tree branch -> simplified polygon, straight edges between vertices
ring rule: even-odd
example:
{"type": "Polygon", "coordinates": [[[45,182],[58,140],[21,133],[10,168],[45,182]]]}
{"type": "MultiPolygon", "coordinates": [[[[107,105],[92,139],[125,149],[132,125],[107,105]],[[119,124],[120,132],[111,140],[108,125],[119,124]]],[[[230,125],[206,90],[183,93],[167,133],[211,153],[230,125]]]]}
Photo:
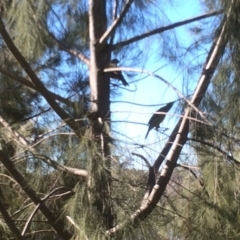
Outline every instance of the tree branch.
{"type": "Polygon", "coordinates": [[[179,164],[176,164],[176,167],[180,167],[189,171],[190,171],[193,176],[197,179],[199,183],[204,189],[206,191],[204,184],[200,178],[198,178],[198,177],[194,171],[188,166],[183,165],[179,164]]]}
{"type": "Polygon", "coordinates": [[[229,159],[233,161],[235,164],[240,165],[240,161],[230,155],[225,151],[221,149],[221,148],[214,145],[208,142],[201,140],[193,138],[188,138],[188,140],[200,143],[210,147],[216,150],[224,155],[229,159]]]}
{"type": "MultiPolygon", "coordinates": [[[[68,53],[73,56],[78,58],[79,60],[83,62],[88,66],[89,66],[89,58],[88,58],[82,53],[75,50],[71,49],[66,46],[59,40],[55,37],[53,33],[51,33],[45,26],[41,26],[45,24],[41,23],[39,23],[39,18],[38,20],[34,14],[33,16],[32,16],[35,21],[40,29],[50,36],[60,49],[68,53]]],[[[48,5],[51,9],[55,15],[56,17],[56,14],[51,7],[50,4],[47,3],[48,5]]],[[[33,12],[37,11],[36,10],[32,4],[31,5],[33,12]]]]}
{"type": "Polygon", "coordinates": [[[200,20],[217,15],[223,12],[221,11],[217,11],[215,12],[214,12],[206,14],[196,17],[186,20],[171,24],[167,26],[158,28],[153,30],[139,35],[122,42],[117,43],[112,46],[111,45],[111,50],[113,51],[121,47],[121,48],[130,44],[134,42],[139,41],[147,37],[149,37],[153,35],[162,33],[162,32],[176,28],[196,21],[200,20]]]}
{"type": "Polygon", "coordinates": [[[117,17],[117,11],[119,4],[119,0],[111,0],[114,1],[113,14],[112,13],[113,18],[113,22],[117,17]]]}
{"type": "Polygon", "coordinates": [[[100,39],[99,42],[99,44],[104,45],[107,41],[109,37],[113,34],[117,27],[118,26],[120,25],[122,21],[130,7],[133,1],[134,0],[128,0],[121,13],[118,18],[114,20],[112,24],[103,35],[100,39]]]}
{"type": "MultiPolygon", "coordinates": [[[[14,141],[15,141],[19,144],[25,146],[24,152],[28,150],[32,152],[32,154],[33,154],[39,157],[39,152],[38,154],[34,148],[34,147],[40,143],[40,141],[42,141],[46,139],[42,139],[38,142],[33,145],[30,145],[30,144],[18,131],[13,129],[7,122],[7,121],[3,119],[1,115],[0,116],[0,122],[4,127],[6,129],[14,136],[14,141]]],[[[88,172],[86,170],[69,167],[67,167],[54,161],[49,158],[45,156],[46,157],[42,158],[43,161],[51,166],[56,169],[59,170],[73,174],[79,176],[87,177],[88,176],[88,172]]]]}
{"type": "MultiPolygon", "coordinates": [[[[8,213],[0,196],[0,211],[1,215],[3,218],[5,222],[13,234],[16,239],[18,240],[22,240],[24,239],[21,235],[20,231],[19,230],[15,224],[13,220],[8,213]]],[[[3,195],[1,188],[0,190],[0,195],[3,195]]]]}
{"type": "Polygon", "coordinates": [[[12,161],[7,157],[3,151],[0,151],[0,160],[5,167],[8,171],[18,183],[24,191],[28,196],[34,203],[36,205],[40,204],[39,207],[40,211],[41,211],[48,221],[49,223],[62,238],[66,240],[70,240],[72,236],[72,234],[67,230],[66,229],[64,224],[60,219],[55,217],[49,209],[44,203],[41,203],[41,201],[37,196],[35,192],[32,188],[17,169],[15,167],[12,161]]]}
{"type": "MultiPolygon", "coordinates": [[[[183,99],[187,102],[189,106],[190,106],[206,121],[205,124],[207,123],[207,124],[211,125],[211,124],[206,118],[202,112],[198,110],[198,108],[187,99],[179,90],[166,80],[165,79],[158,75],[153,72],[141,69],[131,68],[121,67],[117,67],[119,68],[107,68],[102,71],[104,72],[121,71],[137,72],[141,73],[145,73],[156,78],[160,80],[165,84],[171,88],[183,99]]],[[[208,75],[209,76],[212,74],[209,70],[208,75]]],[[[187,118],[190,119],[190,116],[187,118]]],[[[204,74],[206,74],[205,71],[204,74]]],[[[176,101],[178,101],[177,99],[176,101]]],[[[197,119],[196,121],[198,121],[197,119]]]]}
{"type": "Polygon", "coordinates": [[[36,156],[40,158],[43,161],[54,168],[55,169],[61,171],[62,171],[73,174],[74,175],[85,177],[88,177],[88,171],[83,169],[74,168],[65,166],[61,164],[60,164],[57,162],[52,160],[46,156],[44,156],[37,154],[36,156]]]}
{"type": "Polygon", "coordinates": [[[145,157],[140,154],[139,154],[132,152],[132,155],[134,155],[142,159],[146,164],[148,168],[151,168],[151,164],[149,162],[145,157]]]}
{"type": "Polygon", "coordinates": [[[70,48],[69,48],[65,45],[59,40],[54,36],[54,34],[49,31],[48,32],[49,36],[50,36],[60,49],[68,53],[73,56],[78,58],[79,60],[83,62],[88,66],[89,66],[90,62],[88,57],[87,57],[82,53],[70,48]]]}
{"type": "MultiPolygon", "coordinates": [[[[187,136],[189,131],[189,122],[188,117],[191,113],[191,109],[187,108],[182,119],[181,118],[172,133],[167,143],[167,144],[171,146],[164,146],[171,150],[167,157],[166,163],[159,176],[149,196],[146,200],[142,202],[141,206],[132,214],[128,220],[122,223],[107,231],[106,232],[107,235],[112,235],[126,226],[131,221],[134,225],[140,220],[144,220],[153,210],[159,201],[164,192],[173,172],[183,147],[187,140],[187,136]]],[[[206,62],[206,69],[211,69],[211,73],[203,73],[200,78],[195,90],[195,91],[191,100],[191,105],[198,107],[205,94],[210,83],[211,78],[221,58],[225,48],[227,42],[227,38],[225,37],[226,31],[226,17],[222,22],[220,26],[220,32],[219,29],[215,32],[218,33],[209,52],[206,62]]],[[[162,160],[162,154],[161,152],[159,158],[156,160],[154,165],[160,166],[158,161],[162,160]]],[[[168,154],[164,154],[165,157],[168,154]]]]}
{"type": "MultiPolygon", "coordinates": [[[[1,66],[0,67],[0,72],[10,78],[28,87],[37,91],[37,89],[35,85],[30,81],[27,79],[23,77],[10,72],[5,69],[1,66]]],[[[71,101],[56,94],[50,91],[48,91],[48,94],[52,96],[52,97],[60,102],[65,104],[71,107],[74,105],[74,102],[71,101]]]]}
{"type": "Polygon", "coordinates": [[[16,124],[16,123],[20,124],[24,122],[28,121],[32,119],[40,116],[45,113],[50,111],[51,109],[52,108],[48,108],[43,110],[42,110],[39,112],[35,114],[30,116],[23,119],[19,122],[20,121],[11,121],[10,125],[16,124]]]}
{"type": "Polygon", "coordinates": [[[0,114],[0,122],[4,128],[8,130],[14,137],[14,140],[18,142],[21,145],[28,146],[29,142],[17,131],[12,129],[12,128],[4,118],[3,120],[3,118],[0,114]]]}
{"type": "MultiPolygon", "coordinates": [[[[37,204],[39,205],[36,205],[35,209],[33,211],[30,215],[26,222],[26,223],[23,230],[22,231],[21,235],[24,236],[31,222],[31,221],[39,208],[41,203],[37,204]]],[[[67,189],[69,191],[70,189],[66,187],[60,187],[58,188],[57,188],[52,191],[43,198],[41,200],[42,204],[45,201],[56,192],[63,189],[67,189]]]]}
{"type": "Polygon", "coordinates": [[[20,52],[19,51],[13,42],[11,38],[6,30],[3,22],[1,18],[0,19],[0,32],[6,44],[13,55],[30,78],[39,93],[41,93],[48,103],[59,116],[76,134],[76,135],[80,137],[78,126],[78,124],[71,117],[71,116],[66,113],[57,103],[54,98],[50,95],[48,90],[46,89],[44,85],[32,69],[31,67],[20,52]]]}

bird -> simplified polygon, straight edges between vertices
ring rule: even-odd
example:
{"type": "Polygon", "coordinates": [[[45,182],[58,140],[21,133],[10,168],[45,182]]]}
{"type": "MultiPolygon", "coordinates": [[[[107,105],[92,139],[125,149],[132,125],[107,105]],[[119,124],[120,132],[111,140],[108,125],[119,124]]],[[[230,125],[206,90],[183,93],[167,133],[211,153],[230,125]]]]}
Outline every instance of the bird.
{"type": "Polygon", "coordinates": [[[157,114],[155,113],[155,114],[153,114],[153,116],[150,119],[148,123],[149,127],[148,127],[148,130],[145,137],[145,140],[147,137],[150,131],[151,130],[155,127],[156,129],[158,129],[160,124],[162,123],[166,116],[166,113],[170,110],[174,103],[175,103],[175,101],[172,102],[170,102],[167,104],[159,109],[159,110],[157,110],[157,112],[163,112],[162,114],[157,114]],[[164,115],[163,113],[165,113],[164,115]]]}
{"type": "MultiPolygon", "coordinates": [[[[123,84],[125,86],[129,86],[129,85],[123,76],[121,71],[112,71],[114,72],[110,72],[110,77],[116,79],[120,80],[123,84]]],[[[116,68],[118,63],[119,63],[119,60],[118,59],[115,59],[111,60],[111,61],[109,65],[109,67],[114,68],[116,68]]]]}

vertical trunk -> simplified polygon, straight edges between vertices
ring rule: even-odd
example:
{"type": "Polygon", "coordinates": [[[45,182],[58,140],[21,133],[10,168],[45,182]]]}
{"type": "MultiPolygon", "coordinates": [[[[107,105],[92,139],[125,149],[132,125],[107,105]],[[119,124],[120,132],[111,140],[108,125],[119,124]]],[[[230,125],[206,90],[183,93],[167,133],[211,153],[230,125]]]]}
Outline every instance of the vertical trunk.
{"type": "Polygon", "coordinates": [[[217,196],[218,182],[218,162],[219,161],[215,160],[214,167],[214,197],[213,195],[214,199],[214,204],[217,204],[217,196]]]}
{"type": "Polygon", "coordinates": [[[110,122],[110,81],[109,76],[101,71],[110,63],[110,53],[107,46],[99,46],[97,43],[100,38],[106,30],[107,26],[106,5],[106,0],[89,0],[89,23],[90,45],[90,55],[89,77],[91,92],[91,112],[90,116],[92,133],[94,144],[97,144],[97,151],[102,153],[94,156],[92,164],[92,173],[95,183],[95,189],[98,196],[97,197],[94,202],[97,208],[101,213],[107,229],[112,228],[113,226],[113,218],[110,194],[110,187],[111,181],[110,177],[111,173],[110,168],[110,158],[109,137],[104,131],[105,127],[104,126],[110,122]]]}

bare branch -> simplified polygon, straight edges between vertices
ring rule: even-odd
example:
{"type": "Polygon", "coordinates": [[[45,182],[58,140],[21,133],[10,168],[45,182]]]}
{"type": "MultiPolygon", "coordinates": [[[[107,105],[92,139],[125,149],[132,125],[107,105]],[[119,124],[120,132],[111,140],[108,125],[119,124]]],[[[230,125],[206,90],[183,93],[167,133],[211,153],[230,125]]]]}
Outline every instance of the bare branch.
{"type": "Polygon", "coordinates": [[[222,131],[222,135],[228,139],[230,139],[234,141],[235,143],[239,144],[240,143],[240,139],[238,139],[234,137],[230,136],[227,134],[223,132],[222,131]]]}
{"type": "Polygon", "coordinates": [[[78,58],[79,60],[83,62],[88,66],[89,66],[90,62],[88,57],[87,57],[82,53],[73,49],[70,48],[65,45],[59,40],[54,36],[54,34],[49,31],[48,32],[48,33],[54,41],[57,46],[62,50],[68,53],[73,56],[78,58]]]}
{"type": "Polygon", "coordinates": [[[205,188],[203,183],[201,179],[199,178],[198,177],[195,172],[191,169],[191,167],[185,165],[177,164],[176,163],[176,167],[180,167],[185,169],[191,172],[191,173],[198,181],[203,188],[205,188]]]}
{"type": "MultiPolygon", "coordinates": [[[[80,231],[81,231],[79,227],[75,222],[70,216],[66,216],[66,217],[71,224],[77,229],[80,231]]],[[[89,240],[88,239],[86,235],[85,233],[84,236],[85,240],[89,240]]]]}
{"type": "Polygon", "coordinates": [[[54,168],[55,169],[61,171],[62,171],[73,174],[74,175],[85,177],[88,177],[88,171],[83,169],[74,168],[65,166],[61,164],[60,164],[57,162],[50,159],[49,157],[41,155],[37,154],[39,155],[35,155],[38,157],[43,161],[54,168]]]}
{"type": "MultiPolygon", "coordinates": [[[[14,130],[0,115],[0,123],[14,136],[14,140],[19,144],[24,146],[26,148],[22,151],[27,151],[27,150],[31,151],[34,155],[39,156],[39,155],[34,148],[36,146],[41,142],[47,138],[45,138],[40,140],[32,145],[16,130],[14,130]]],[[[59,170],[71,173],[75,175],[86,177],[88,176],[88,172],[86,170],[69,167],[67,167],[54,161],[49,158],[45,156],[45,157],[41,159],[46,163],[50,165],[54,168],[58,170],[59,170]]]]}
{"type": "Polygon", "coordinates": [[[79,230],[81,229],[79,227],[70,216],[66,216],[66,217],[71,224],[76,228],[79,230]]]}
{"type": "Polygon", "coordinates": [[[151,164],[149,162],[145,157],[140,154],[139,154],[132,152],[132,155],[138,156],[139,157],[146,163],[147,167],[151,168],[151,164]]]}
{"type": "MultiPolygon", "coordinates": [[[[173,113],[159,112],[161,111],[155,112],[144,112],[128,111],[112,111],[109,113],[128,113],[132,112],[130,113],[141,114],[156,114],[173,116],[177,117],[182,118],[183,115],[173,113]]],[[[207,123],[198,119],[194,117],[188,117],[186,118],[192,121],[208,125],[212,125],[209,123],[207,123]]],[[[113,122],[124,122],[137,124],[142,125],[147,125],[147,123],[132,122],[128,121],[119,121],[121,120],[117,121],[117,120],[115,121],[110,121],[113,122]]],[[[198,110],[199,113],[203,114],[203,113],[198,110]]],[[[190,101],[189,102],[190,104],[190,101]]]]}
{"type": "Polygon", "coordinates": [[[192,141],[197,142],[210,147],[216,150],[221,153],[227,157],[227,159],[229,159],[235,163],[235,164],[240,165],[240,161],[235,158],[227,153],[227,152],[223,150],[219,147],[215,146],[215,145],[205,141],[193,138],[188,138],[188,140],[192,141]]]}
{"type": "Polygon", "coordinates": [[[114,20],[112,24],[99,40],[99,44],[105,44],[110,36],[112,35],[117,27],[118,26],[120,25],[122,21],[130,7],[133,1],[134,0],[128,0],[121,13],[118,18],[114,20]]]}
{"type": "MultiPolygon", "coordinates": [[[[31,221],[39,208],[41,203],[37,204],[35,208],[27,220],[23,230],[22,231],[21,235],[24,236],[31,222],[31,221]]],[[[45,201],[56,192],[60,190],[67,189],[69,191],[70,189],[66,187],[60,187],[56,189],[55,189],[48,194],[43,198],[41,200],[42,204],[45,201]]]]}
{"type": "Polygon", "coordinates": [[[192,165],[191,165],[177,164],[176,167],[181,167],[186,169],[189,170],[193,169],[200,170],[200,167],[192,165]]]}
{"type": "Polygon", "coordinates": [[[23,236],[24,236],[26,231],[30,224],[32,219],[37,211],[40,205],[40,204],[41,203],[37,204],[33,211],[30,215],[26,222],[21,234],[23,236]]]}
{"type": "MultiPolygon", "coordinates": [[[[198,110],[195,105],[190,102],[179,90],[166,80],[160,76],[156,74],[153,72],[141,69],[131,68],[121,67],[117,67],[119,68],[107,68],[103,70],[104,72],[121,71],[137,72],[141,73],[145,73],[149,75],[159,79],[164,83],[171,88],[183,99],[204,119],[205,119],[207,124],[212,125],[206,118],[202,112],[198,110]]],[[[209,71],[208,74],[208,76],[212,76],[212,72],[209,71]]],[[[205,71],[204,74],[205,75],[206,75],[205,71]]]]}
{"type": "Polygon", "coordinates": [[[54,232],[54,230],[49,230],[45,229],[43,230],[33,231],[29,233],[26,234],[25,237],[26,238],[32,235],[35,235],[39,233],[47,233],[45,232],[50,233],[54,232]]]}
{"type": "Polygon", "coordinates": [[[0,176],[6,177],[7,178],[15,184],[18,185],[18,183],[11,177],[5,174],[0,173],[0,176]]]}
{"type": "Polygon", "coordinates": [[[171,24],[167,26],[158,28],[153,30],[146,33],[144,33],[134,37],[122,42],[120,42],[111,46],[111,50],[113,51],[121,47],[121,48],[130,44],[134,42],[139,41],[147,37],[149,37],[153,35],[162,33],[162,32],[170,30],[193,22],[217,15],[222,13],[222,11],[215,11],[217,12],[213,12],[196,17],[187,20],[176,22],[178,23],[171,24]]]}
{"type": "MultiPolygon", "coordinates": [[[[175,137],[171,147],[171,150],[166,161],[166,163],[148,199],[133,216],[134,220],[139,219],[144,219],[150,214],[164,192],[180,154],[183,147],[186,142],[189,129],[189,121],[187,118],[191,113],[191,109],[188,107],[185,112],[183,118],[179,122],[176,127],[177,131],[173,131],[175,137]]],[[[225,34],[226,20],[225,18],[220,26],[220,32],[217,30],[219,34],[216,38],[209,52],[206,62],[206,69],[212,69],[211,73],[203,73],[200,78],[191,101],[192,105],[197,107],[200,103],[204,96],[210,83],[211,78],[221,58],[225,48],[227,41],[225,34]]]]}
{"type": "MultiPolygon", "coordinates": [[[[18,214],[28,208],[34,204],[33,202],[32,204],[32,202],[26,205],[26,204],[29,199],[28,198],[25,202],[24,200],[23,207],[21,207],[16,211],[12,214],[11,213],[11,217],[12,217],[18,214]]],[[[13,220],[17,221],[19,220],[15,219],[13,220]]]]}
{"type": "Polygon", "coordinates": [[[113,22],[117,17],[117,11],[119,4],[119,0],[111,0],[114,1],[113,14],[112,13],[113,18],[113,22]]]}
{"type": "MultiPolygon", "coordinates": [[[[200,179],[201,178],[196,175],[198,174],[194,174],[196,173],[191,169],[193,167],[191,166],[192,167],[188,166],[179,164],[176,164],[176,167],[180,167],[185,169],[189,171],[190,171],[190,172],[197,180],[203,189],[205,194],[206,194],[208,198],[209,196],[209,194],[206,188],[204,182],[200,179]]],[[[196,168],[195,166],[194,168],[196,168]]]]}
{"type": "Polygon", "coordinates": [[[40,116],[45,113],[50,111],[51,109],[52,108],[48,108],[43,110],[42,110],[39,112],[35,114],[23,119],[19,122],[20,121],[13,121],[10,123],[11,125],[17,123],[22,123],[28,121],[32,119],[40,116]]]}
{"type": "Polygon", "coordinates": [[[3,126],[6,129],[11,133],[12,133],[14,137],[14,141],[15,140],[21,145],[28,146],[29,142],[17,131],[12,129],[12,128],[4,118],[3,120],[3,118],[0,114],[0,122],[3,126]]]}
{"type": "Polygon", "coordinates": [[[97,105],[98,99],[98,86],[97,82],[98,76],[97,65],[96,52],[96,46],[97,38],[95,32],[97,23],[95,22],[98,20],[94,19],[98,17],[94,17],[97,7],[97,1],[91,0],[89,2],[89,13],[88,11],[89,19],[89,33],[90,43],[89,47],[90,53],[90,61],[89,70],[90,72],[89,77],[89,81],[91,92],[91,103],[92,101],[91,107],[91,111],[93,112],[97,112],[98,108],[98,103],[97,105]]]}

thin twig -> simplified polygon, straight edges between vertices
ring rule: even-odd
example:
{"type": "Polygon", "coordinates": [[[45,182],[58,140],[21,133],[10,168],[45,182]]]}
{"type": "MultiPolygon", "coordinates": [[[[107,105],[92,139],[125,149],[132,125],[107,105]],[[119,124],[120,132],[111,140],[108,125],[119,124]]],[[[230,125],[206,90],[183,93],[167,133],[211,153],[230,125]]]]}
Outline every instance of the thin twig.
{"type": "Polygon", "coordinates": [[[215,145],[205,141],[193,138],[188,138],[188,140],[195,142],[197,142],[210,147],[216,150],[224,155],[229,159],[233,161],[235,164],[240,165],[240,161],[235,158],[227,153],[227,152],[223,150],[219,147],[215,146],[215,145]]]}
{"type": "Polygon", "coordinates": [[[132,156],[133,155],[140,157],[146,164],[150,169],[151,167],[151,165],[145,157],[140,154],[139,154],[132,152],[132,156]]]}
{"type": "Polygon", "coordinates": [[[133,1],[134,0],[128,0],[122,11],[122,12],[117,19],[114,20],[112,24],[99,40],[99,44],[104,44],[107,40],[113,33],[116,29],[121,23],[126,14],[130,7],[133,1]]]}
{"type": "Polygon", "coordinates": [[[119,67],[117,68],[108,68],[104,69],[104,72],[122,71],[137,72],[141,73],[145,73],[152,76],[157,78],[161,80],[164,83],[171,88],[183,99],[204,119],[205,119],[208,124],[211,125],[212,125],[206,118],[203,113],[194,106],[194,104],[193,104],[175,87],[166,80],[160,76],[156,74],[153,72],[146,70],[133,68],[119,67]]]}
{"type": "Polygon", "coordinates": [[[158,28],[148,32],[140,34],[140,35],[133,37],[125,41],[121,42],[118,43],[112,46],[111,49],[114,50],[121,48],[130,44],[141,40],[145,38],[149,37],[153,35],[162,33],[162,32],[166,31],[182,26],[199,20],[218,15],[222,13],[222,11],[216,11],[214,12],[208,13],[203,15],[186,20],[171,24],[167,26],[158,28]]]}
{"type": "MultiPolygon", "coordinates": [[[[10,72],[2,67],[0,65],[0,72],[5,75],[14,80],[28,87],[37,91],[37,89],[35,85],[29,80],[28,79],[21,76],[17,75],[14,73],[10,72]]],[[[70,107],[73,107],[74,103],[75,102],[73,102],[50,91],[47,92],[52,96],[52,97],[60,102],[64,103],[65,104],[70,107]]]]}
{"type": "Polygon", "coordinates": [[[48,194],[43,198],[42,198],[40,203],[36,205],[35,209],[33,211],[30,215],[22,231],[21,235],[24,236],[26,231],[30,224],[32,219],[36,213],[41,204],[45,201],[52,195],[56,192],[60,190],[66,189],[69,190],[69,188],[65,187],[60,187],[56,189],[55,189],[48,194]]]}

